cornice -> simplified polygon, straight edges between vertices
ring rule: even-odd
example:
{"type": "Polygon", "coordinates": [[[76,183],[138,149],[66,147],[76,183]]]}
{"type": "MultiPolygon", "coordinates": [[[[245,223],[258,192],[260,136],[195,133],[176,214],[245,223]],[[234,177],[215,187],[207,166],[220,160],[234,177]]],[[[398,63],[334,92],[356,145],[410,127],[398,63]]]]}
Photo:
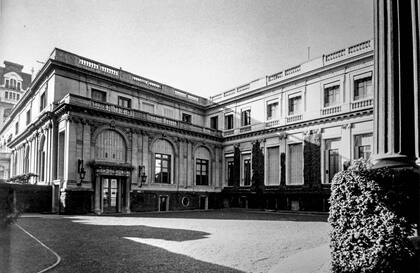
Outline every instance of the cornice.
{"type": "Polygon", "coordinates": [[[223,138],[223,142],[227,142],[242,139],[249,138],[257,136],[266,135],[271,133],[282,132],[288,130],[305,127],[312,126],[329,122],[333,121],[344,120],[355,117],[360,116],[368,115],[373,113],[373,108],[365,109],[331,116],[319,118],[292,124],[276,127],[272,127],[260,130],[254,131],[249,132],[241,134],[229,136],[223,138]]]}

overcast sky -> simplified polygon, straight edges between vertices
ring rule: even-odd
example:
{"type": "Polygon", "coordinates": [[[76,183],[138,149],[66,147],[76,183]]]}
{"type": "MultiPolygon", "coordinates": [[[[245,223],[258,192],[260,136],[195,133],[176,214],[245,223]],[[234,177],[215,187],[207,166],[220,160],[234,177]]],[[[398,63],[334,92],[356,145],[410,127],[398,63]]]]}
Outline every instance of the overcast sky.
{"type": "Polygon", "coordinates": [[[333,50],[373,38],[373,1],[369,0],[185,0],[138,0],[122,1],[100,0],[96,1],[82,0],[0,0],[0,62],[7,60],[23,64],[26,72],[39,65],[36,61],[45,61],[53,49],[57,47],[154,80],[206,97],[308,60],[306,48],[310,45],[311,57],[316,57],[333,50]]]}

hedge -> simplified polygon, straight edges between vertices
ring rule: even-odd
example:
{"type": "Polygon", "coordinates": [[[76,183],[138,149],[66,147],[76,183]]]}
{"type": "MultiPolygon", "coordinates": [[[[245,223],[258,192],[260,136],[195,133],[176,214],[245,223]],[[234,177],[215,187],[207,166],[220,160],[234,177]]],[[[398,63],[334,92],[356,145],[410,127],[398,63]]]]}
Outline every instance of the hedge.
{"type": "Polygon", "coordinates": [[[387,169],[370,169],[368,163],[364,161],[356,161],[348,170],[340,172],[333,179],[331,189],[329,222],[332,226],[331,239],[332,261],[332,272],[411,272],[414,250],[408,238],[413,235],[413,223],[415,219],[412,208],[416,203],[416,185],[418,181],[410,179],[410,172],[387,169]]]}

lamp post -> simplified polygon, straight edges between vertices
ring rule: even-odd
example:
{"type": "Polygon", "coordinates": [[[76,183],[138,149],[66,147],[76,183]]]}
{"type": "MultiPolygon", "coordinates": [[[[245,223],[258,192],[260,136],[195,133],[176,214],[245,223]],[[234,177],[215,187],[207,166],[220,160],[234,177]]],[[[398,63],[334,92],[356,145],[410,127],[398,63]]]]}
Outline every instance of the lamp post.
{"type": "Polygon", "coordinates": [[[141,187],[143,183],[145,183],[147,179],[147,176],[145,170],[145,166],[143,165],[141,165],[137,168],[139,168],[138,174],[140,178],[140,183],[139,187],[141,187]]]}
{"type": "Polygon", "coordinates": [[[78,159],[78,171],[80,180],[81,181],[76,184],[79,186],[81,186],[85,177],[86,173],[86,172],[83,166],[83,159],[78,159]]]}

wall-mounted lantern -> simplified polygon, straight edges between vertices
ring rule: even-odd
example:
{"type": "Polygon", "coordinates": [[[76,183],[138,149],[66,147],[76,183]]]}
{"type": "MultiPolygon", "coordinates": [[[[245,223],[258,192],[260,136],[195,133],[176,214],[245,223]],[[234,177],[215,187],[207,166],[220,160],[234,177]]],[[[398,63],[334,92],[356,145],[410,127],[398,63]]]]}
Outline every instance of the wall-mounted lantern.
{"type": "Polygon", "coordinates": [[[77,183],[78,186],[82,186],[80,185],[82,184],[86,174],[86,172],[83,166],[83,159],[78,159],[78,171],[80,180],[81,181],[77,183]]]}
{"type": "Polygon", "coordinates": [[[140,179],[140,185],[139,185],[141,188],[142,183],[145,183],[147,179],[147,176],[145,170],[145,166],[143,165],[139,165],[138,170],[138,175],[140,179]]]}

